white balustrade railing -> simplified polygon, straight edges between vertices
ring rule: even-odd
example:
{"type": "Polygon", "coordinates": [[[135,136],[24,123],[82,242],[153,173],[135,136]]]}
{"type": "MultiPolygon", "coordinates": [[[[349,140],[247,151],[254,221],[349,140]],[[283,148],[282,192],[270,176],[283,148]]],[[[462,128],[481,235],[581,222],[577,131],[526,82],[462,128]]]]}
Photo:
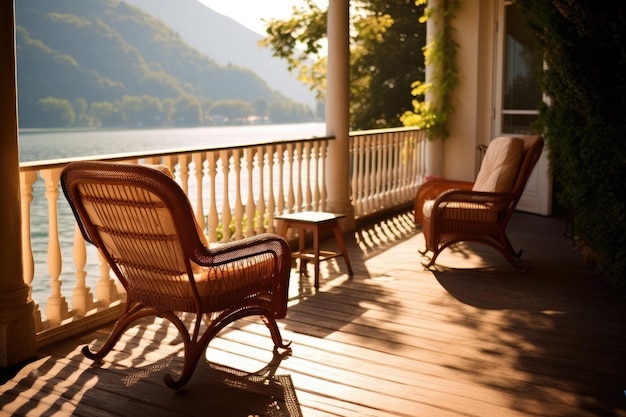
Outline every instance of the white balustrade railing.
{"type": "MultiPolygon", "coordinates": [[[[210,149],[183,149],[154,153],[116,155],[88,158],[133,163],[163,164],[168,166],[189,198],[199,224],[211,243],[225,242],[264,232],[275,232],[274,215],[309,210],[326,210],[327,178],[326,160],[329,137],[210,149]]],[[[77,227],[68,205],[60,192],[59,178],[63,167],[76,159],[21,163],[20,167],[22,218],[24,280],[31,288],[31,294],[36,306],[35,317],[39,340],[46,333],[121,304],[125,297],[103,260],[92,245],[87,245],[77,227]],[[45,319],[39,306],[45,303],[45,319]]],[[[418,130],[406,129],[355,132],[351,137],[351,190],[356,218],[411,201],[424,176],[424,134],[418,130]]],[[[86,325],[77,325],[83,331],[86,325]]]]}
{"type": "Polygon", "coordinates": [[[426,143],[425,132],[411,128],[396,128],[355,132],[351,133],[351,198],[356,218],[362,217],[403,204],[414,199],[418,186],[423,183],[426,175],[425,167],[426,143]]]}

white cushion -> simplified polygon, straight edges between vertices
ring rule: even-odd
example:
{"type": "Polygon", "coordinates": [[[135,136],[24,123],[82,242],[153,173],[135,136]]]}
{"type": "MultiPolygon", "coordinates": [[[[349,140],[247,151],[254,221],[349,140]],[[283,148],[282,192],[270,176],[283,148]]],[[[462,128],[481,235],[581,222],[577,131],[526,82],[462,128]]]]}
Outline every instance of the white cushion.
{"type": "Polygon", "coordinates": [[[491,141],[484,156],[480,170],[472,189],[473,191],[490,192],[505,192],[510,191],[518,172],[522,157],[524,144],[522,139],[510,137],[499,137],[491,141]]]}

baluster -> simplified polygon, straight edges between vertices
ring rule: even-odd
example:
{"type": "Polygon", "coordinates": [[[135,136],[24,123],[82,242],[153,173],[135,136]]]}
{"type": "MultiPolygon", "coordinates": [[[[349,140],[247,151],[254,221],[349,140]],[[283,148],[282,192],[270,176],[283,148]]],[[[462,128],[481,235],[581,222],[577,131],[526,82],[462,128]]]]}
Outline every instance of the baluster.
{"type": "Polygon", "coordinates": [[[248,183],[247,185],[248,189],[248,193],[246,205],[246,216],[247,216],[245,237],[254,236],[254,226],[255,208],[253,190],[253,173],[254,155],[253,148],[246,148],[245,151],[247,165],[248,183]]]}
{"type": "Polygon", "coordinates": [[[72,294],[72,309],[74,313],[83,318],[94,306],[93,295],[91,294],[91,290],[86,284],[87,271],[86,273],[85,268],[87,258],[86,251],[86,243],[77,224],[76,223],[75,230],[73,248],[73,257],[75,269],[76,285],[72,294]]]}
{"type": "Polygon", "coordinates": [[[236,180],[235,207],[235,239],[241,239],[243,236],[243,213],[244,213],[242,200],[241,193],[241,149],[234,149],[234,158],[233,158],[235,173],[236,180]]]}
{"type": "MultiPolygon", "coordinates": [[[[231,240],[230,229],[230,223],[232,219],[232,214],[230,208],[230,188],[228,184],[228,179],[230,168],[230,158],[231,152],[228,150],[219,150],[219,160],[222,165],[223,186],[222,207],[222,237],[221,242],[228,242],[231,240]]],[[[217,171],[217,164],[215,168],[217,171]]]]}
{"type": "Polygon", "coordinates": [[[265,155],[263,146],[257,146],[257,163],[259,172],[259,176],[258,203],[256,208],[258,215],[257,220],[256,233],[259,234],[265,232],[265,211],[266,207],[265,202],[264,177],[264,173],[266,168],[265,163],[265,155]]]}
{"type": "Polygon", "coordinates": [[[407,163],[408,165],[408,173],[407,178],[409,178],[408,187],[405,194],[406,199],[412,199],[415,195],[415,193],[411,191],[418,188],[418,184],[421,184],[421,173],[419,169],[419,154],[420,144],[417,133],[412,131],[411,132],[407,132],[410,137],[408,151],[409,159],[407,163]]]}
{"type": "Polygon", "coordinates": [[[145,164],[157,165],[160,164],[160,157],[147,157],[149,158],[145,158],[145,164]]]}
{"type": "Polygon", "coordinates": [[[428,148],[427,143],[426,133],[423,131],[422,135],[420,147],[421,152],[420,153],[420,162],[419,160],[421,175],[422,183],[425,181],[426,177],[429,173],[427,170],[428,148]]]}
{"type": "Polygon", "coordinates": [[[320,185],[319,187],[320,179],[320,166],[321,162],[320,153],[320,145],[319,141],[316,141],[313,146],[313,154],[315,169],[315,173],[313,183],[313,210],[318,211],[320,210],[320,185]]]}
{"type": "Polygon", "coordinates": [[[374,195],[372,191],[372,187],[371,183],[373,167],[374,151],[374,137],[368,136],[365,140],[365,145],[364,149],[365,155],[365,170],[363,173],[363,204],[366,214],[371,212],[374,195]]]}
{"type": "Polygon", "coordinates": [[[110,268],[107,262],[98,250],[99,271],[100,275],[95,289],[96,297],[99,306],[103,307],[107,307],[115,301],[120,299],[115,280],[110,277],[110,268]]]}
{"type": "MultiPolygon", "coordinates": [[[[414,158],[415,158],[413,166],[415,179],[413,186],[415,191],[424,182],[426,174],[425,149],[425,131],[420,131],[415,133],[415,139],[414,146],[415,148],[413,152],[414,158]]],[[[414,191],[411,195],[415,195],[414,191]]]]}
{"type": "Polygon", "coordinates": [[[51,326],[56,326],[60,325],[61,321],[69,317],[69,309],[65,298],[61,293],[61,287],[62,283],[60,277],[62,265],[62,260],[58,230],[58,213],[57,206],[59,194],[59,183],[61,168],[41,170],[41,175],[46,184],[46,190],[45,194],[48,202],[49,224],[48,247],[47,262],[50,279],[51,293],[46,302],[46,316],[51,326]]]}
{"type": "Polygon", "coordinates": [[[270,233],[275,233],[276,231],[274,223],[274,218],[276,206],[275,202],[274,189],[274,149],[273,145],[266,145],[267,162],[268,172],[269,177],[268,182],[268,200],[267,207],[268,227],[267,231],[270,233]]]}
{"type": "Polygon", "coordinates": [[[400,197],[401,197],[403,191],[404,185],[404,181],[407,179],[404,175],[403,177],[405,165],[402,160],[403,148],[403,136],[405,136],[401,133],[394,138],[395,145],[394,150],[394,157],[395,163],[393,164],[394,170],[394,182],[395,184],[392,202],[392,204],[396,203],[401,201],[400,197]]]}
{"type": "Polygon", "coordinates": [[[203,170],[204,166],[204,153],[199,151],[198,153],[194,153],[192,158],[194,163],[195,176],[196,182],[196,210],[195,215],[198,226],[202,233],[205,233],[205,222],[203,202],[203,182],[204,174],[203,170]]]}
{"type": "Polygon", "coordinates": [[[396,201],[401,202],[406,200],[407,192],[409,184],[412,179],[410,175],[410,166],[409,164],[411,159],[410,148],[410,136],[409,132],[404,132],[400,137],[398,154],[399,168],[398,176],[400,183],[399,190],[396,201]]]}
{"type": "Polygon", "coordinates": [[[293,174],[294,168],[294,146],[292,143],[288,143],[287,146],[288,170],[288,185],[287,204],[287,208],[288,212],[294,212],[294,203],[295,199],[293,174]]]}
{"type": "Polygon", "coordinates": [[[219,223],[216,196],[216,185],[217,163],[217,151],[210,151],[207,156],[208,164],[208,172],[210,183],[210,192],[209,197],[210,201],[208,218],[209,236],[209,242],[217,242],[218,240],[217,231],[219,223]]]}
{"type": "Polygon", "coordinates": [[[311,150],[311,145],[309,141],[304,144],[304,152],[306,172],[305,191],[304,189],[305,201],[305,210],[311,210],[313,206],[312,201],[311,170],[311,161],[312,157],[311,150]]]}
{"type": "Polygon", "coordinates": [[[188,154],[181,154],[179,157],[180,175],[181,187],[186,195],[189,196],[188,192],[189,170],[189,159],[190,159],[188,154]]]}
{"type": "Polygon", "coordinates": [[[23,276],[24,282],[29,286],[28,297],[28,301],[34,301],[34,309],[33,313],[35,321],[35,330],[38,332],[43,329],[41,317],[41,312],[38,303],[32,299],[32,284],[34,277],[34,259],[32,250],[31,233],[30,225],[31,221],[30,209],[33,198],[33,185],[37,179],[37,171],[20,172],[21,194],[21,212],[22,220],[21,224],[22,228],[22,254],[23,276]]]}
{"type": "Polygon", "coordinates": [[[393,168],[391,165],[391,152],[392,154],[391,142],[387,140],[387,135],[380,135],[381,146],[383,151],[383,163],[380,184],[379,186],[380,190],[380,195],[381,199],[379,207],[387,207],[389,200],[389,188],[393,183],[393,168]]]}
{"type": "Polygon", "coordinates": [[[374,170],[375,174],[374,179],[374,185],[375,205],[369,209],[374,210],[381,205],[382,199],[382,193],[381,186],[383,179],[383,175],[385,171],[385,150],[384,143],[380,135],[376,135],[374,139],[376,142],[376,167],[374,170]]]}
{"type": "Polygon", "coordinates": [[[326,176],[327,168],[326,170],[327,157],[328,141],[323,141],[322,144],[321,156],[322,164],[322,180],[321,187],[322,185],[321,196],[321,211],[326,211],[327,189],[326,176]]]}
{"type": "Polygon", "coordinates": [[[303,152],[303,147],[301,142],[296,143],[296,151],[295,153],[297,161],[296,160],[298,166],[296,188],[296,201],[297,211],[303,211],[304,207],[303,202],[303,159],[304,159],[303,152]]]}
{"type": "Polygon", "coordinates": [[[285,151],[283,143],[282,144],[277,145],[277,149],[276,156],[277,160],[278,168],[277,167],[279,177],[278,184],[277,209],[278,214],[284,213],[285,209],[284,183],[285,156],[284,155],[285,151]]]}
{"type": "Polygon", "coordinates": [[[231,209],[229,203],[229,184],[230,158],[231,152],[227,150],[221,150],[220,153],[223,175],[223,187],[222,222],[222,228],[223,234],[222,241],[227,242],[231,240],[230,224],[232,219],[231,209]]]}
{"type": "Polygon", "coordinates": [[[384,178],[383,182],[385,202],[384,207],[389,207],[391,204],[395,190],[397,186],[396,178],[397,166],[394,165],[396,149],[395,142],[391,136],[392,135],[385,135],[385,145],[387,156],[385,159],[387,166],[385,170],[388,174],[387,178],[384,178]]]}
{"type": "Polygon", "coordinates": [[[162,163],[166,166],[167,166],[174,176],[176,172],[175,168],[178,158],[176,155],[167,155],[163,157],[162,163]]]}
{"type": "Polygon", "coordinates": [[[365,214],[364,212],[363,205],[365,192],[364,175],[366,153],[365,149],[366,143],[366,139],[362,136],[357,136],[354,141],[354,155],[353,160],[355,161],[353,169],[352,179],[353,189],[353,202],[355,209],[355,214],[365,214]]]}

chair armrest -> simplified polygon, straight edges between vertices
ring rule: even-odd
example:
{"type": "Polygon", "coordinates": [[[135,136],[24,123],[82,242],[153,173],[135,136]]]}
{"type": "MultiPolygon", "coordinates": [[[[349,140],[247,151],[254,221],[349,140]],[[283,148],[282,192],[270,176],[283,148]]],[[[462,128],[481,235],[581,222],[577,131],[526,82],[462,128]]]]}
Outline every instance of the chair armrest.
{"type": "Polygon", "coordinates": [[[450,190],[471,190],[474,182],[450,180],[442,178],[434,178],[422,184],[419,188],[416,195],[414,203],[414,217],[417,224],[423,224],[423,209],[424,203],[428,200],[434,200],[443,193],[450,190]]]}
{"type": "Polygon", "coordinates": [[[500,212],[510,212],[512,204],[516,202],[515,194],[510,192],[501,193],[460,190],[450,190],[443,193],[434,201],[432,210],[433,216],[435,212],[443,208],[450,203],[462,203],[467,205],[470,210],[472,206],[483,209],[487,207],[500,212]]]}
{"type": "MultiPolygon", "coordinates": [[[[226,275],[234,280],[234,288],[243,285],[242,281],[248,282],[253,281],[254,292],[261,288],[257,286],[264,281],[271,286],[271,314],[276,318],[284,317],[286,313],[291,266],[291,250],[286,240],[280,236],[275,234],[265,233],[227,243],[212,248],[204,247],[199,249],[191,260],[202,267],[207,267],[214,270],[220,270],[225,267],[234,273],[226,275]],[[263,276],[256,275],[260,272],[253,267],[249,267],[259,262],[264,263],[271,262],[271,271],[264,267],[263,276]],[[268,259],[268,255],[272,260],[268,259]]],[[[213,299],[212,303],[225,302],[213,299]]]]}
{"type": "Polygon", "coordinates": [[[210,248],[206,247],[204,251],[199,251],[192,260],[199,265],[204,266],[215,266],[248,258],[269,252],[275,253],[279,259],[282,255],[290,266],[291,260],[291,250],[289,245],[284,238],[275,234],[263,233],[239,240],[226,243],[210,248]]]}

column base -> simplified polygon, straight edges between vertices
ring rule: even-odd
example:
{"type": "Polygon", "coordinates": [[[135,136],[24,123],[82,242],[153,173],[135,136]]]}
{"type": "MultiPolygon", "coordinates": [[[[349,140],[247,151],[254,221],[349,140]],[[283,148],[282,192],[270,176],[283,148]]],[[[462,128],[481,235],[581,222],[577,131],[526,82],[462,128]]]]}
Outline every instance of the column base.
{"type": "Polygon", "coordinates": [[[35,357],[37,353],[36,333],[35,324],[33,313],[34,307],[34,302],[32,301],[21,304],[14,302],[20,299],[24,300],[26,297],[17,297],[10,300],[9,295],[23,295],[23,291],[18,290],[9,292],[2,294],[2,308],[0,308],[0,368],[6,368],[29,360],[35,357]]]}

